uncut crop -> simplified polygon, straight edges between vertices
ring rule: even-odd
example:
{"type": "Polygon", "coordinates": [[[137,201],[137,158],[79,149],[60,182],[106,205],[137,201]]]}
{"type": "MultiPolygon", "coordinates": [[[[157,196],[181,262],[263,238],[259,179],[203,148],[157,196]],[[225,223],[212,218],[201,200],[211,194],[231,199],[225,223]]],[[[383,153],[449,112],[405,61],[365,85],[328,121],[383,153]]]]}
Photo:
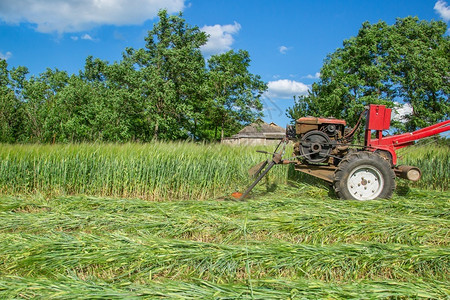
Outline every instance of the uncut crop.
{"type": "MultiPolygon", "coordinates": [[[[224,196],[236,191],[242,191],[251,181],[247,173],[248,168],[269,157],[254,151],[258,149],[273,151],[274,146],[258,147],[234,147],[220,144],[166,143],[155,142],[148,144],[84,144],[62,145],[0,145],[0,192],[4,194],[29,194],[62,195],[82,194],[102,196],[137,197],[147,199],[204,199],[224,196]]],[[[399,163],[415,165],[422,169],[423,178],[415,186],[434,189],[447,190],[450,182],[450,151],[448,147],[441,146],[413,151],[404,155],[400,153],[399,163]]],[[[297,173],[287,166],[275,166],[260,184],[270,191],[273,186],[290,180],[298,182],[304,181],[317,183],[321,181],[297,173]]]]}
{"type": "MultiPolygon", "coordinates": [[[[35,193],[63,195],[68,194],[84,194],[108,196],[139,197],[149,199],[185,198],[194,199],[221,196],[244,188],[250,181],[247,171],[253,165],[268,157],[257,153],[255,147],[235,147],[213,144],[173,143],[155,143],[148,144],[88,144],[66,145],[0,145],[0,190],[4,193],[35,193]]],[[[273,170],[269,176],[272,184],[286,182],[286,168],[280,167],[273,170]]]]}
{"type": "Polygon", "coordinates": [[[430,144],[425,146],[414,146],[403,148],[398,151],[398,164],[410,165],[418,167],[422,172],[422,177],[418,182],[410,184],[411,186],[432,189],[448,190],[450,185],[450,146],[444,145],[439,146],[434,144],[430,144]]]}

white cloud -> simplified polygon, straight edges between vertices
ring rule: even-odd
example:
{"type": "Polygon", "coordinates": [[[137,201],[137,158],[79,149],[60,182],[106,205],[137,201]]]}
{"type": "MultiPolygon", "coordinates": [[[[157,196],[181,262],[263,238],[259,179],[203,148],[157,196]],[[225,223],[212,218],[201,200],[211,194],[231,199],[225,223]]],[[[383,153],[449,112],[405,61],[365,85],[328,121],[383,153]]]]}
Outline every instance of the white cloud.
{"type": "Polygon", "coordinates": [[[268,89],[267,96],[271,98],[289,99],[294,96],[301,95],[306,95],[309,89],[309,86],[301,82],[285,79],[280,79],[280,80],[268,82],[268,89]]]}
{"type": "Polygon", "coordinates": [[[441,0],[440,0],[436,2],[434,8],[439,15],[440,15],[442,19],[448,22],[449,20],[450,22],[450,8],[445,1],[441,0]]]}
{"type": "Polygon", "coordinates": [[[241,28],[240,24],[236,22],[233,23],[235,24],[221,25],[205,26],[200,29],[210,35],[207,43],[200,48],[204,53],[211,54],[215,54],[224,52],[231,50],[231,46],[234,42],[234,38],[233,35],[237,34],[241,28]]]}
{"type": "Polygon", "coordinates": [[[279,52],[282,54],[286,54],[287,52],[288,51],[292,49],[292,47],[280,46],[279,48],[279,52]]]}
{"type": "Polygon", "coordinates": [[[319,79],[320,77],[320,72],[316,72],[314,75],[308,74],[308,75],[303,77],[303,78],[312,79],[319,79]]]}
{"type": "Polygon", "coordinates": [[[7,51],[4,55],[1,51],[0,54],[0,59],[5,60],[7,60],[12,57],[12,53],[8,51],[8,53],[7,51]]]}
{"type": "Polygon", "coordinates": [[[15,0],[13,1],[0,1],[0,19],[7,23],[14,24],[25,22],[31,23],[37,25],[36,30],[40,32],[47,33],[56,32],[60,33],[69,32],[77,32],[90,29],[96,26],[103,25],[134,25],[141,24],[146,20],[154,18],[160,9],[166,8],[169,14],[184,9],[184,0],[134,0],[132,1],[122,0],[15,0]]]}
{"type": "Polygon", "coordinates": [[[84,40],[89,40],[93,41],[94,39],[88,34],[83,34],[85,35],[81,36],[81,39],[84,40]]]}
{"type": "Polygon", "coordinates": [[[408,103],[406,103],[402,104],[398,103],[397,107],[393,109],[392,119],[396,121],[405,122],[407,121],[407,116],[413,113],[413,107],[408,103]]]}
{"type": "Polygon", "coordinates": [[[90,35],[86,33],[80,36],[76,36],[74,35],[69,37],[74,41],[77,41],[81,39],[82,40],[96,41],[96,39],[95,39],[90,35]]]}

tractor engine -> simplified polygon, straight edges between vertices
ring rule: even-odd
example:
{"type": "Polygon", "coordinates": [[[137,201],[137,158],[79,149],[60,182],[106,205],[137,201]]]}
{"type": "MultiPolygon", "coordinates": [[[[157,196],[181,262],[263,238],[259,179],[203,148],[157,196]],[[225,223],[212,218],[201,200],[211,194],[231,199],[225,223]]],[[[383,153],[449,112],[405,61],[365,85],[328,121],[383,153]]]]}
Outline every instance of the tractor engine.
{"type": "Polygon", "coordinates": [[[288,138],[294,141],[294,154],[299,157],[299,159],[309,164],[320,164],[325,163],[332,164],[336,164],[332,156],[344,157],[348,149],[344,141],[344,132],[346,124],[346,121],[332,118],[302,117],[296,121],[295,129],[293,125],[287,129],[287,134],[288,138]]]}

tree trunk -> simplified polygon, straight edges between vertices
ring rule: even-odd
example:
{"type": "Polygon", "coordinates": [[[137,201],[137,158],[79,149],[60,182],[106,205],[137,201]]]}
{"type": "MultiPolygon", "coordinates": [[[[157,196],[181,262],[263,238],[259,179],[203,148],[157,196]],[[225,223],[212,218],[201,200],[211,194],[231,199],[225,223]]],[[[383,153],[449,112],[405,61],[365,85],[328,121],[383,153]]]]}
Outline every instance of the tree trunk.
{"type": "Polygon", "coordinates": [[[159,123],[157,120],[156,123],[154,133],[154,140],[157,140],[158,138],[159,123]]]}
{"type": "Polygon", "coordinates": [[[221,143],[223,141],[224,137],[224,123],[222,120],[221,129],[221,143]]]}

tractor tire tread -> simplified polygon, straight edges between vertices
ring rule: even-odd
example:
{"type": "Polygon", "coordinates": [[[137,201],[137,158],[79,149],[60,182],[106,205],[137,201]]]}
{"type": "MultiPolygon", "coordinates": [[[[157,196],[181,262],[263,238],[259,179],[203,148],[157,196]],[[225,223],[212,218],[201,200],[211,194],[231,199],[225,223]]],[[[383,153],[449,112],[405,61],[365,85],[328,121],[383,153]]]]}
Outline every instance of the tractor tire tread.
{"type": "Polygon", "coordinates": [[[361,151],[349,154],[341,160],[335,172],[333,184],[334,189],[339,198],[344,199],[354,199],[351,195],[347,188],[347,184],[346,183],[349,175],[354,168],[364,163],[373,165],[379,169],[384,178],[384,183],[383,190],[377,198],[382,198],[387,199],[391,197],[395,189],[396,185],[395,180],[396,176],[389,162],[378,154],[366,151],[361,151]]]}

